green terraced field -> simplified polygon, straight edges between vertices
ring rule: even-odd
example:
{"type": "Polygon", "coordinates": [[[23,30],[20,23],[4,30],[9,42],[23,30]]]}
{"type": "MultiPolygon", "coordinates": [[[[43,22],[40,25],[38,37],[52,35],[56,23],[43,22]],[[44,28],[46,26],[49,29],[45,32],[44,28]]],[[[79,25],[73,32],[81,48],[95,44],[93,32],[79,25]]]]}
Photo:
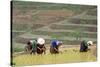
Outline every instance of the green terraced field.
{"type": "Polygon", "coordinates": [[[12,18],[13,18],[12,21],[12,53],[13,57],[12,58],[12,64],[16,66],[31,65],[50,64],[68,63],[85,62],[89,62],[96,61],[97,59],[96,55],[97,55],[96,51],[97,45],[97,6],[87,5],[83,5],[65,4],[49,3],[33,2],[15,1],[13,1],[12,4],[13,11],[12,18]],[[39,37],[43,37],[46,41],[46,45],[45,43],[47,50],[46,49],[47,53],[46,55],[35,55],[23,54],[15,56],[15,53],[23,52],[24,50],[24,48],[28,40],[37,38],[39,37]],[[62,53],[53,55],[50,54],[49,49],[52,38],[53,39],[61,40],[63,43],[63,47],[65,48],[61,48],[62,53]],[[90,51],[82,53],[79,52],[79,47],[81,40],[92,40],[96,45],[90,51]]]}
{"type": "Polygon", "coordinates": [[[13,13],[12,18],[13,16],[12,23],[12,32],[13,36],[12,38],[14,47],[13,46],[13,50],[15,48],[18,49],[17,45],[18,46],[24,47],[25,44],[26,46],[26,42],[31,39],[35,39],[39,37],[42,37],[46,39],[46,44],[50,44],[50,42],[52,39],[56,39],[60,40],[64,42],[64,44],[69,45],[80,44],[81,40],[91,40],[95,42],[93,43],[97,43],[97,6],[84,5],[60,4],[47,3],[29,2],[23,2],[13,1],[13,13]],[[19,45],[15,44],[17,43],[21,45],[19,45]]]}

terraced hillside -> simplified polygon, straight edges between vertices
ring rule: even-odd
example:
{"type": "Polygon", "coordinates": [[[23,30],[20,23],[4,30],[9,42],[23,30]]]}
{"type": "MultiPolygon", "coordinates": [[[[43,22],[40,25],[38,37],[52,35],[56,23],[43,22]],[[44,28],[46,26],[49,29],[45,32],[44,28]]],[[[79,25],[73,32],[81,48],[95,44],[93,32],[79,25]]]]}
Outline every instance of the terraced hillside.
{"type": "Polygon", "coordinates": [[[13,45],[14,51],[18,51],[14,48],[21,49],[19,51],[23,50],[23,48],[28,40],[31,39],[35,39],[39,37],[42,37],[46,39],[46,44],[49,44],[52,39],[57,39],[63,41],[64,44],[67,45],[78,45],[81,41],[82,40],[91,40],[95,42],[93,43],[97,43],[97,8],[96,6],[82,5],[63,4],[61,4],[46,3],[32,2],[21,2],[14,1],[13,4],[13,12],[12,14],[13,18],[12,27],[13,41],[13,45]]]}

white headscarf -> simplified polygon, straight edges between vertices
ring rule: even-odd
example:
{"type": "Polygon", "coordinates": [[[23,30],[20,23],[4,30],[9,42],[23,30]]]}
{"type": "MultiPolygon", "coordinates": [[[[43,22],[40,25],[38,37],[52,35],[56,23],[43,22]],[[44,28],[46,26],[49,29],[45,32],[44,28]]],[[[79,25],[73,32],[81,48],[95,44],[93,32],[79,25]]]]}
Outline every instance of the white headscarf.
{"type": "Polygon", "coordinates": [[[45,40],[42,38],[38,38],[37,41],[37,43],[41,45],[45,44],[45,40]]]}
{"type": "Polygon", "coordinates": [[[57,44],[62,43],[62,41],[56,41],[58,42],[55,44],[59,45],[57,44]]]}
{"type": "Polygon", "coordinates": [[[90,45],[88,44],[93,45],[93,42],[92,41],[88,41],[87,44],[90,45]]]}
{"type": "Polygon", "coordinates": [[[31,41],[30,39],[30,43],[33,43],[32,39],[31,41]]]}

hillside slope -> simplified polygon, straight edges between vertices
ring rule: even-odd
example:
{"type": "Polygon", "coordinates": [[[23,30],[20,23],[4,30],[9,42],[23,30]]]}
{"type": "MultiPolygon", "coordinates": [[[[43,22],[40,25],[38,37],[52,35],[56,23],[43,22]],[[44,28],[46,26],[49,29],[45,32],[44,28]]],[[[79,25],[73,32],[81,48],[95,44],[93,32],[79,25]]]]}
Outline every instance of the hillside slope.
{"type": "Polygon", "coordinates": [[[25,45],[28,40],[31,39],[35,39],[39,37],[42,37],[46,39],[46,43],[50,43],[51,40],[54,39],[62,40],[64,44],[69,45],[76,45],[80,43],[82,39],[83,40],[91,40],[95,42],[93,43],[97,43],[97,8],[96,6],[82,5],[63,4],[46,3],[32,2],[23,2],[13,1],[13,6],[12,18],[13,16],[12,23],[12,30],[13,38],[12,36],[13,42],[13,48],[22,48],[25,46],[19,45],[17,47],[17,44],[21,44],[25,45]]]}

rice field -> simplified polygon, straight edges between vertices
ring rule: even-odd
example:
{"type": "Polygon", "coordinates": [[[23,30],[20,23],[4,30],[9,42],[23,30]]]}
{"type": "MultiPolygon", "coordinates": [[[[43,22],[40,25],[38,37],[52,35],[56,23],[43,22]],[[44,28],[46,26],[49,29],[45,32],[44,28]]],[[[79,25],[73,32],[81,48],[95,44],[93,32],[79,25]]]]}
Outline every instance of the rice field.
{"type": "Polygon", "coordinates": [[[81,53],[79,52],[79,48],[66,48],[68,49],[64,48],[66,49],[63,48],[63,52],[58,54],[50,54],[48,50],[47,49],[47,54],[45,55],[35,55],[25,54],[17,56],[13,58],[13,62],[15,66],[31,65],[36,65],[51,64],[57,64],[66,63],[70,63],[85,62],[92,62],[97,60],[95,55],[93,55],[93,51],[89,50],[91,51],[81,53]]]}
{"type": "Polygon", "coordinates": [[[13,38],[12,36],[13,42],[12,40],[13,45],[11,46],[13,46],[12,51],[13,49],[13,55],[15,52],[19,52],[24,51],[24,46],[25,46],[27,41],[31,39],[36,39],[39,37],[43,37],[46,41],[48,45],[45,46],[49,46],[51,40],[54,39],[60,40],[69,48],[63,47],[65,48],[61,48],[62,52],[58,54],[50,54],[49,49],[49,48],[45,51],[47,51],[47,54],[43,55],[38,55],[22,54],[15,56],[12,57],[12,64],[16,66],[30,65],[34,65],[51,64],[55,64],[68,63],[85,62],[89,62],[96,61],[97,59],[96,54],[96,50],[91,50],[87,52],[80,53],[79,51],[79,47],[72,47],[75,46],[78,44],[80,44],[81,40],[89,40],[94,41],[95,45],[97,42],[97,6],[81,5],[63,4],[44,3],[34,2],[23,2],[13,1],[13,18],[12,22],[13,26],[12,25],[12,30],[13,38]],[[77,32],[79,32],[78,35],[79,38],[81,36],[80,40],[76,40],[77,32]],[[70,47],[68,47],[68,45],[73,45],[70,47]],[[83,33],[80,33],[81,32],[83,33]]]}

